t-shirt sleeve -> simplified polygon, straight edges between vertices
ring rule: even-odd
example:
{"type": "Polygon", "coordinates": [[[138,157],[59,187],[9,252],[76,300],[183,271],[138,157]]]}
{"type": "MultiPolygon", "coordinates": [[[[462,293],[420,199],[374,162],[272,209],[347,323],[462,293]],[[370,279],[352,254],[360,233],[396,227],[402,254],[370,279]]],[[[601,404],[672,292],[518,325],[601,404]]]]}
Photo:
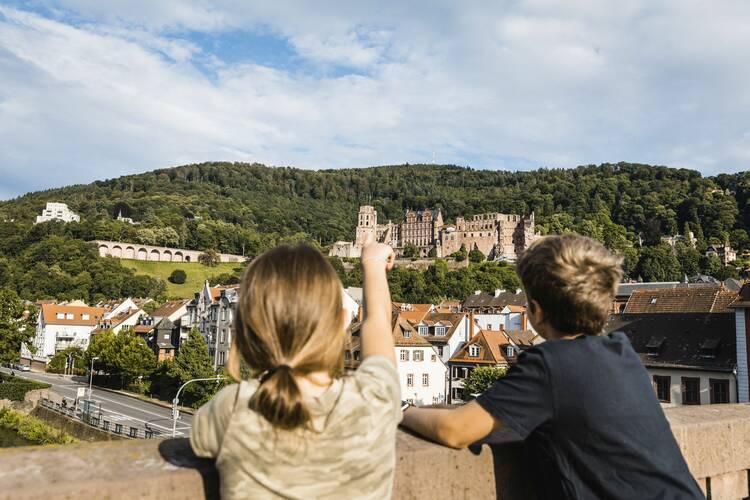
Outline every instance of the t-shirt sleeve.
{"type": "Polygon", "coordinates": [[[397,370],[393,363],[383,356],[370,356],[363,361],[353,376],[354,381],[363,398],[374,412],[392,415],[397,422],[402,419],[400,385],[397,370]]]}
{"type": "Polygon", "coordinates": [[[240,384],[233,384],[224,388],[207,403],[200,407],[193,416],[190,434],[190,443],[194,453],[199,457],[208,458],[215,458],[219,453],[224,434],[228,426],[238,393],[240,384]]]}
{"type": "Polygon", "coordinates": [[[495,418],[512,429],[524,439],[543,423],[553,418],[554,412],[554,405],[549,371],[542,352],[538,349],[533,348],[520,354],[517,363],[513,365],[505,376],[496,382],[486,391],[476,398],[477,403],[495,418]]]}

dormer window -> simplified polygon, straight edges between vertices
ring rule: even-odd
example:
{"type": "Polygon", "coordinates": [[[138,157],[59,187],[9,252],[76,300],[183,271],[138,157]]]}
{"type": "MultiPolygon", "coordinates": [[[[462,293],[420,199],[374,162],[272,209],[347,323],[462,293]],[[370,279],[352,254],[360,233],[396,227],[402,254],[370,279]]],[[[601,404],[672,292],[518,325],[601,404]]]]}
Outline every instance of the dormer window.
{"type": "Polygon", "coordinates": [[[72,313],[66,313],[66,319],[69,320],[73,320],[74,318],[74,314],[72,313]]]}
{"type": "Polygon", "coordinates": [[[63,313],[57,313],[56,316],[57,319],[65,319],[65,314],[63,313]]]}
{"type": "Polygon", "coordinates": [[[653,305],[657,303],[657,298],[655,297],[650,300],[650,304],[653,305]]]}
{"type": "Polygon", "coordinates": [[[403,333],[403,337],[407,339],[411,338],[411,331],[409,330],[404,330],[403,333]]]}
{"type": "Polygon", "coordinates": [[[90,319],[90,318],[89,314],[82,314],[81,317],[82,320],[86,321],[90,319]]]}
{"type": "Polygon", "coordinates": [[[700,347],[700,356],[704,358],[716,358],[716,352],[718,348],[720,343],[720,339],[716,338],[708,338],[703,341],[700,347]]]}
{"type": "Polygon", "coordinates": [[[658,356],[664,342],[665,337],[661,336],[652,336],[649,340],[645,347],[647,352],[647,356],[658,356]]]}
{"type": "Polygon", "coordinates": [[[425,336],[429,334],[429,329],[427,326],[421,325],[418,327],[418,331],[419,335],[424,336],[425,336]]]}
{"type": "Polygon", "coordinates": [[[506,357],[510,358],[515,356],[515,348],[511,345],[507,345],[505,349],[506,353],[506,357]]]}
{"type": "Polygon", "coordinates": [[[442,326],[436,326],[434,330],[435,330],[435,335],[438,336],[445,336],[446,334],[446,327],[442,326]]]}
{"type": "Polygon", "coordinates": [[[478,357],[480,353],[480,348],[478,345],[474,344],[470,345],[468,350],[470,358],[471,357],[478,357]]]}

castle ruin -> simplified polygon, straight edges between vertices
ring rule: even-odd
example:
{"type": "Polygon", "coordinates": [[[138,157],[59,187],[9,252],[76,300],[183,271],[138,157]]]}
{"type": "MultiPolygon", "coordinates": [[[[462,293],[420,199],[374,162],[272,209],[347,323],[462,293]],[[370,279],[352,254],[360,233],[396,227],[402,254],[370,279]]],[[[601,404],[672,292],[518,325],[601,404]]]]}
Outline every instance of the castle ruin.
{"type": "Polygon", "coordinates": [[[539,236],[535,231],[534,213],[527,217],[514,214],[491,213],[475,215],[470,218],[457,217],[455,225],[445,224],[440,210],[434,211],[427,209],[421,211],[407,210],[402,221],[398,223],[388,222],[384,224],[377,224],[377,212],[372,205],[360,206],[354,242],[338,241],[331,248],[330,255],[341,257],[359,257],[363,246],[370,241],[376,241],[388,244],[396,251],[397,256],[403,256],[405,247],[412,245],[417,248],[421,257],[428,257],[431,251],[435,250],[433,255],[440,258],[447,257],[460,250],[463,245],[467,251],[478,249],[490,260],[500,260],[515,261],[518,255],[539,236]]]}

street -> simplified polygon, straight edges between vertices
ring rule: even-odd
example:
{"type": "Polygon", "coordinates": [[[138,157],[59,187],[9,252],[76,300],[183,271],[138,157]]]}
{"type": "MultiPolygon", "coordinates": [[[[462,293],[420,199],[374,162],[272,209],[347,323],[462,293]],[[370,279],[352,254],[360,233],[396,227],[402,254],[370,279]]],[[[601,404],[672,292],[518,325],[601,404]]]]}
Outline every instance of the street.
{"type": "MultiPolygon", "coordinates": [[[[97,413],[101,407],[101,419],[121,424],[125,427],[131,426],[140,428],[153,430],[155,436],[171,436],[172,428],[171,409],[130,397],[99,389],[95,385],[92,394],[92,412],[97,413]]],[[[76,397],[77,390],[80,386],[88,389],[88,383],[84,381],[85,377],[31,372],[14,371],[17,376],[51,384],[51,390],[68,399],[68,404],[72,404],[76,397]]],[[[181,437],[187,437],[191,424],[191,415],[181,412],[178,422],[176,436],[181,437]]],[[[0,368],[4,373],[11,373],[9,368],[0,368]]]]}

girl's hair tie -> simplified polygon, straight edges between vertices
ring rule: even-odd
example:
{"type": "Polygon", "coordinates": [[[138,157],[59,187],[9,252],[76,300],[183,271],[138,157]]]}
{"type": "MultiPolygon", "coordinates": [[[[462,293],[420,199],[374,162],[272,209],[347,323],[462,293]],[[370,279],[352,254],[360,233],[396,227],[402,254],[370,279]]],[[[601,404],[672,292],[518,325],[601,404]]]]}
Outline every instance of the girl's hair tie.
{"type": "Polygon", "coordinates": [[[265,382],[277,372],[277,371],[282,370],[288,371],[290,374],[294,372],[294,368],[287,364],[280,364],[266,371],[260,378],[261,384],[265,382]]]}

